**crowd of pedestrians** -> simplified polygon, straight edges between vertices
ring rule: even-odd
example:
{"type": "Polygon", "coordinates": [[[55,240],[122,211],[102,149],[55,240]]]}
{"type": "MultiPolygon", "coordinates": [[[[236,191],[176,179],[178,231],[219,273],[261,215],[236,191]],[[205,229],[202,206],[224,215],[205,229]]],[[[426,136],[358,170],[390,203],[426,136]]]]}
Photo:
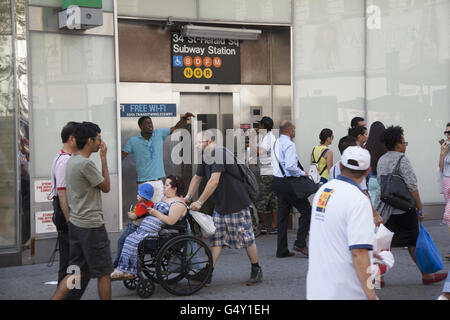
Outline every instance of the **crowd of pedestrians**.
{"type": "MultiPolygon", "coordinates": [[[[418,222],[424,220],[425,214],[414,169],[405,154],[407,145],[403,129],[398,126],[385,127],[380,121],[373,122],[368,132],[364,118],[357,117],[352,119],[348,135],[340,138],[338,143],[341,159],[335,163],[330,145],[334,142],[334,132],[326,127],[319,134],[320,143],[311,151],[310,165],[317,164],[320,178],[311,203],[307,196],[301,198],[293,187],[292,180],[308,178],[308,173],[300,163],[294,139],[296,131],[295,123],[287,119],[279,124],[279,139],[272,132],[274,125],[272,118],[264,117],[259,122],[259,130],[263,131],[261,142],[256,147],[260,172],[259,194],[255,206],[264,226],[264,233],[277,234],[276,258],[290,258],[297,252],[308,259],[307,299],[376,299],[375,290],[367,284],[368,274],[373,258],[383,260],[379,252],[372,252],[376,227],[382,224],[394,233],[391,247],[407,247],[412,260],[417,261],[414,252],[419,231],[418,222]],[[381,177],[398,170],[414,201],[415,211],[406,212],[385,203],[381,198],[381,177]],[[297,236],[290,252],[287,235],[289,217],[294,206],[299,212],[297,236]]],[[[136,276],[137,252],[140,241],[149,235],[157,236],[162,226],[175,224],[186,215],[187,210],[201,211],[203,205],[211,197],[214,201],[213,219],[216,230],[210,241],[214,268],[224,247],[246,250],[250,264],[250,275],[246,285],[257,285],[263,281],[263,273],[259,261],[252,221],[252,201],[243,181],[237,158],[226,147],[218,144],[213,130],[201,131],[194,139],[196,148],[203,155],[203,161],[199,164],[184,196],[186,185],[180,176],[166,175],[164,170],[163,147],[164,139],[177,129],[182,128],[193,114],[187,112],[173,128],[154,129],[151,117],[141,117],[138,122],[140,133],[128,140],[122,152],[122,159],[131,154],[135,160],[137,175],[138,203],[128,217],[132,220],[118,240],[118,251],[113,262],[102,209],[101,193],[110,191],[110,182],[106,158],[107,150],[106,144],[101,138],[101,129],[92,122],[69,122],[61,132],[63,147],[55,157],[52,167],[53,194],[67,221],[67,227],[58,230],[58,241],[60,249],[60,264],[57,289],[53,299],[80,299],[91,277],[97,278],[99,298],[111,300],[111,280],[130,279],[136,276]],[[75,279],[66,273],[67,267],[75,264],[81,269],[80,287],[72,290],[75,279]],[[89,157],[96,152],[100,154],[101,166],[100,171],[89,157]],[[204,190],[198,190],[203,177],[207,181],[204,190]]],[[[441,140],[439,171],[446,204],[443,222],[450,227],[450,122],[445,131],[446,139],[441,140]]],[[[440,299],[449,299],[450,285],[447,273],[422,273],[422,283],[426,285],[447,279],[440,299]]],[[[207,281],[206,286],[211,284],[212,276],[207,281]]]]}

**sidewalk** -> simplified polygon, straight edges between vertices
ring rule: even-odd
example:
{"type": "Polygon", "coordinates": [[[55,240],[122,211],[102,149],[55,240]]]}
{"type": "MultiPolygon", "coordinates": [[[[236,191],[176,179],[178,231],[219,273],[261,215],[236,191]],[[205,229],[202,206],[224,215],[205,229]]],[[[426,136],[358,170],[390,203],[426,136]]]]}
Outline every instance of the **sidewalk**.
{"type": "MultiPolygon", "coordinates": [[[[245,250],[238,250],[224,249],[215,268],[211,286],[203,288],[198,293],[188,297],[177,297],[170,294],[157,284],[154,295],[148,300],[300,300],[304,300],[306,296],[306,276],[308,264],[308,260],[297,254],[293,257],[280,259],[275,257],[276,245],[276,235],[262,235],[256,239],[260,262],[263,269],[264,279],[260,285],[249,287],[244,284],[250,274],[250,265],[245,250]]],[[[48,300],[53,294],[57,286],[44,283],[57,280],[58,261],[50,268],[43,264],[4,268],[0,268],[0,300],[20,299],[35,300],[39,299],[48,300]]],[[[398,248],[392,250],[396,260],[395,265],[385,277],[386,285],[383,289],[377,290],[377,294],[380,299],[417,300],[434,300],[440,295],[444,282],[426,286],[422,285],[420,273],[410,257],[406,249],[398,248]]],[[[447,231],[447,226],[441,225],[439,220],[431,220],[423,223],[432,237],[443,256],[450,248],[450,238],[447,231]]],[[[120,300],[140,299],[136,292],[126,289],[121,282],[112,282],[112,289],[113,299],[120,300]]],[[[82,299],[98,299],[96,279],[92,279],[82,299]]],[[[289,231],[289,242],[291,246],[295,238],[295,231],[289,231]]],[[[450,261],[445,261],[445,272],[450,268],[450,261]]]]}

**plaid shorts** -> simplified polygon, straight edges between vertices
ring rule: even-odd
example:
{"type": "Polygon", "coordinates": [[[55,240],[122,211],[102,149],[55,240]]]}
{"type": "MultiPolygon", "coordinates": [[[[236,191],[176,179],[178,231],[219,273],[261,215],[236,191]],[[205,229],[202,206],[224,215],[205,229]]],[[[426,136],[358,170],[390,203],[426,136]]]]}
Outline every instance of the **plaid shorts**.
{"type": "Polygon", "coordinates": [[[255,243],[255,238],[252,223],[250,208],[246,208],[238,212],[225,215],[221,215],[214,211],[213,218],[216,229],[216,231],[212,238],[212,247],[227,247],[239,249],[243,248],[247,248],[251,246],[255,243]]]}

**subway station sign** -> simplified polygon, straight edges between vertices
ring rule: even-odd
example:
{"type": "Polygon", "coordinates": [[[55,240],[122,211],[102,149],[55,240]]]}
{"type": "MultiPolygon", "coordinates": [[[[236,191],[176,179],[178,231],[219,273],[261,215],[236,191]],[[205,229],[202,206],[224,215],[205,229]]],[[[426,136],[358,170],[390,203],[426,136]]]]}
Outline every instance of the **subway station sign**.
{"type": "Polygon", "coordinates": [[[194,37],[184,37],[179,33],[172,33],[171,37],[172,65],[172,83],[194,83],[217,84],[240,84],[241,80],[240,67],[240,45],[239,40],[221,39],[214,39],[194,37]]]}

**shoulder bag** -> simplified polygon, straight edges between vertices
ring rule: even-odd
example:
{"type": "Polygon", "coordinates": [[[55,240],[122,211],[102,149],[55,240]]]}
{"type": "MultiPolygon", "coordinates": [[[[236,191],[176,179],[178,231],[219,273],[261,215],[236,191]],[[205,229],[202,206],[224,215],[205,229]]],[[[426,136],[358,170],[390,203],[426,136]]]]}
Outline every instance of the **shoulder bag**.
{"type": "MultiPolygon", "coordinates": [[[[277,161],[280,169],[284,177],[287,181],[296,197],[296,200],[302,200],[306,199],[317,191],[319,187],[319,185],[309,178],[305,176],[295,177],[287,177],[276,154],[276,150],[274,147],[274,154],[277,161]]],[[[296,162],[299,168],[304,171],[303,167],[301,166],[300,162],[296,162]]]]}
{"type": "Polygon", "coordinates": [[[401,160],[406,156],[402,155],[399,160],[393,172],[385,175],[380,175],[380,199],[385,203],[393,207],[401,210],[407,212],[411,212],[415,213],[416,209],[415,202],[408,188],[401,175],[399,169],[401,160]]]}

